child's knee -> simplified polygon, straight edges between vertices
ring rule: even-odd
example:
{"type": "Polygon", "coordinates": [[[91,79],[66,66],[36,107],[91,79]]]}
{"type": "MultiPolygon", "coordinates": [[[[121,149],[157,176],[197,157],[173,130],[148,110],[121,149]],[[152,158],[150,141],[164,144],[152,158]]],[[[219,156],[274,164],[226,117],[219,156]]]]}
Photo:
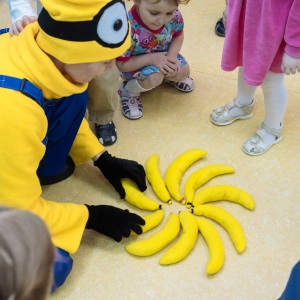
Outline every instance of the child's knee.
{"type": "Polygon", "coordinates": [[[150,86],[147,88],[151,89],[149,88],[154,88],[158,86],[163,82],[164,76],[162,73],[153,73],[146,77],[146,79],[144,81],[146,80],[148,85],[150,86]]]}

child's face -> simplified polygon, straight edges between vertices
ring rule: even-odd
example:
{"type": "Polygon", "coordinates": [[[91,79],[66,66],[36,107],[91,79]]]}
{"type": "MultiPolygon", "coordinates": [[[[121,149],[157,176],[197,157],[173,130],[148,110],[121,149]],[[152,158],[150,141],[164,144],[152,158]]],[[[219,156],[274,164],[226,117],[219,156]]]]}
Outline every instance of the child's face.
{"type": "Polygon", "coordinates": [[[157,30],[163,26],[172,19],[175,11],[178,7],[177,1],[161,0],[162,1],[152,0],[136,0],[135,3],[137,7],[137,10],[144,24],[148,27],[153,30],[157,30]]]}
{"type": "Polygon", "coordinates": [[[115,60],[111,60],[109,61],[105,61],[92,63],[88,63],[74,64],[66,65],[64,75],[72,82],[83,84],[89,82],[96,77],[100,76],[101,75],[105,72],[115,67],[115,60]]]}

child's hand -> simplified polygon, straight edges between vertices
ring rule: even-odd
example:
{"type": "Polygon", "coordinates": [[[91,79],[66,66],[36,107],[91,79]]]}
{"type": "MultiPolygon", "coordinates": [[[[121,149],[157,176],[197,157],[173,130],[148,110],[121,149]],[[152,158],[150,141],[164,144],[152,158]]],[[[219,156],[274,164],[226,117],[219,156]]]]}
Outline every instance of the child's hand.
{"type": "Polygon", "coordinates": [[[178,65],[178,61],[176,58],[176,63],[174,65],[175,69],[171,72],[168,72],[165,76],[166,78],[171,77],[173,77],[179,72],[180,68],[179,63],[178,65]]]}
{"type": "Polygon", "coordinates": [[[19,35],[19,34],[27,25],[36,21],[37,19],[37,17],[29,16],[23,16],[22,19],[19,20],[12,24],[12,27],[9,32],[11,36],[15,35],[19,35]]]}
{"type": "Polygon", "coordinates": [[[293,57],[289,55],[286,53],[284,53],[282,61],[281,69],[286,75],[295,74],[296,74],[297,71],[300,72],[300,58],[293,57]]]}
{"type": "Polygon", "coordinates": [[[170,74],[177,73],[177,59],[171,58],[167,56],[167,52],[159,52],[155,53],[151,53],[154,57],[153,65],[155,65],[159,70],[162,74],[166,75],[170,73],[170,74]]]}

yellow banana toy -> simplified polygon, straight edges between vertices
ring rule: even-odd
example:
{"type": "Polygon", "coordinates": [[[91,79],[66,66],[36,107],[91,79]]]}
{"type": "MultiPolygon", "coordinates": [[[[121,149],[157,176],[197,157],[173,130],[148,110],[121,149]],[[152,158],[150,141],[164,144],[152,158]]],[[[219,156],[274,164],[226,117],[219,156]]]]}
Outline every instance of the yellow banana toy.
{"type": "Polygon", "coordinates": [[[222,208],[208,204],[198,205],[191,209],[191,210],[195,215],[204,216],[213,220],[217,222],[226,230],[230,237],[238,253],[242,253],[246,248],[246,239],[242,227],[235,217],[222,208]]]}
{"type": "Polygon", "coordinates": [[[160,172],[159,167],[159,156],[158,154],[154,154],[150,156],[146,162],[145,167],[146,176],[149,183],[150,183],[153,190],[157,196],[160,200],[169,204],[172,204],[171,197],[166,187],[165,181],[163,179],[160,172]]]}
{"type": "Polygon", "coordinates": [[[123,178],[121,181],[126,193],[125,200],[131,204],[141,209],[146,210],[152,211],[160,209],[163,209],[163,206],[149,198],[143,193],[139,190],[133,182],[126,178],[123,178]]]}
{"type": "MultiPolygon", "coordinates": [[[[145,221],[145,225],[141,226],[142,230],[143,234],[144,233],[154,228],[159,225],[162,221],[164,217],[164,210],[160,210],[157,210],[150,214],[142,217],[145,221]]],[[[137,234],[133,231],[131,231],[131,236],[132,236],[137,234]]]]}
{"type": "Polygon", "coordinates": [[[177,242],[160,258],[159,263],[162,265],[167,265],[176,263],[180,261],[186,257],[193,248],[196,242],[197,237],[198,233],[198,226],[196,218],[188,211],[182,211],[179,213],[179,217],[183,232],[177,242]]]}
{"type": "Polygon", "coordinates": [[[158,252],[164,248],[176,238],[180,230],[180,223],[178,215],[174,213],[170,213],[168,219],[163,228],[158,231],[153,235],[149,238],[145,240],[140,240],[127,245],[125,248],[130,254],[138,256],[149,256],[154,254],[158,252]]]}
{"type": "Polygon", "coordinates": [[[222,200],[226,200],[234,202],[239,204],[252,211],[255,207],[255,203],[252,196],[246,192],[236,187],[227,185],[216,185],[214,186],[209,186],[202,189],[195,194],[192,205],[195,206],[203,204],[210,202],[222,200]]]}
{"type": "Polygon", "coordinates": [[[186,182],[184,190],[188,208],[191,207],[193,201],[194,195],[196,190],[204,184],[213,178],[220,175],[233,173],[235,171],[233,167],[228,166],[219,164],[213,164],[215,165],[210,165],[202,168],[196,171],[189,176],[186,182]]]}
{"type": "Polygon", "coordinates": [[[168,190],[172,197],[176,200],[183,204],[187,203],[184,198],[180,192],[180,182],[183,174],[189,166],[190,166],[195,162],[208,154],[205,150],[197,149],[193,149],[184,152],[180,155],[171,163],[167,169],[165,178],[165,182],[168,190]]]}
{"type": "Polygon", "coordinates": [[[217,229],[208,221],[203,218],[197,218],[197,219],[199,230],[207,244],[209,251],[209,259],[207,264],[206,269],[207,274],[211,275],[216,273],[221,269],[224,264],[225,256],[225,252],[223,243],[219,233],[217,229]]]}

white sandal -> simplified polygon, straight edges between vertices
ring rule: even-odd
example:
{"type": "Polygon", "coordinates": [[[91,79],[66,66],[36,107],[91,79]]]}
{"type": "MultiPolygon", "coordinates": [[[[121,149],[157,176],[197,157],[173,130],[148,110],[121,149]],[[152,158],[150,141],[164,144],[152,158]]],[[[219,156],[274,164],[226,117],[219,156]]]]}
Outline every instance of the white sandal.
{"type": "Polygon", "coordinates": [[[141,118],[143,114],[143,107],[139,97],[139,94],[133,94],[127,91],[124,87],[126,83],[128,82],[124,81],[122,86],[118,91],[118,93],[120,97],[122,106],[121,110],[124,116],[129,119],[133,120],[141,118]]]}
{"type": "Polygon", "coordinates": [[[269,148],[275,144],[279,143],[282,139],[282,129],[278,129],[270,128],[264,123],[263,122],[260,129],[256,131],[255,135],[246,140],[242,147],[242,149],[245,153],[249,155],[256,156],[260,155],[266,152],[269,148]],[[267,134],[268,133],[273,135],[277,138],[270,144],[264,144],[263,140],[267,134]]]}
{"type": "Polygon", "coordinates": [[[164,82],[168,83],[175,87],[178,90],[182,92],[186,92],[187,93],[193,91],[193,90],[195,86],[194,80],[189,76],[189,77],[182,81],[177,82],[175,81],[164,80],[164,82]]]}
{"type": "Polygon", "coordinates": [[[253,117],[254,101],[250,104],[246,106],[242,106],[235,98],[234,100],[228,103],[224,106],[222,106],[216,109],[211,113],[210,117],[212,122],[216,125],[225,126],[223,125],[228,125],[239,119],[247,119],[253,117]],[[234,108],[237,108],[241,110],[242,114],[237,116],[233,116],[230,114],[230,110],[234,108]]]}

